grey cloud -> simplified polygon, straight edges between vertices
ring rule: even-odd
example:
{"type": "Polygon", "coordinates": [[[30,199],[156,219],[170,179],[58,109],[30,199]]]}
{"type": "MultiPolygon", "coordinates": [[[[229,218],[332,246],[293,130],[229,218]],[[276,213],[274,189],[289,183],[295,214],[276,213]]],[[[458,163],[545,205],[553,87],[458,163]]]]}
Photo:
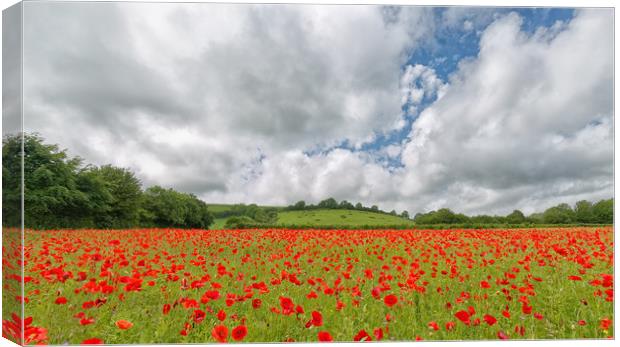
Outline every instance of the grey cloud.
{"type": "Polygon", "coordinates": [[[557,202],[604,198],[612,194],[613,115],[612,110],[612,17],[605,11],[583,11],[566,26],[528,36],[520,31],[518,15],[496,18],[492,10],[464,12],[452,7],[439,18],[429,8],[405,7],[397,9],[368,6],[308,6],[188,4],[28,3],[26,35],[26,111],[28,130],[40,131],[50,142],[58,143],[95,164],[111,163],[132,168],[146,185],[157,184],[195,193],[207,201],[288,204],[302,199],[315,202],[328,196],[414,212],[447,206],[458,211],[503,213],[513,208],[540,209],[557,202]],[[344,140],[358,146],[373,135],[402,126],[401,97],[413,87],[400,85],[406,58],[421,44],[432,44],[432,33],[468,19],[479,29],[493,22],[482,34],[480,56],[463,61],[449,81],[433,80],[433,92],[442,96],[419,116],[404,144],[367,153],[340,149],[317,155],[304,155],[305,150],[328,147],[344,140]],[[376,156],[387,152],[402,156],[404,167],[388,170],[376,156]]]}

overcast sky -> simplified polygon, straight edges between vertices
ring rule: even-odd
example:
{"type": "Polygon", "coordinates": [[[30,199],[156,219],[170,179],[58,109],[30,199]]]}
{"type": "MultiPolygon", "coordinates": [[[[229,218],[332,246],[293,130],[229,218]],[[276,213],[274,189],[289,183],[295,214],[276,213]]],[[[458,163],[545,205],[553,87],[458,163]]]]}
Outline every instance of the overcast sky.
{"type": "Polygon", "coordinates": [[[312,203],[330,197],[414,213],[445,207],[464,213],[507,213],[517,208],[529,213],[560,203],[613,197],[613,10],[452,8],[357,6],[317,6],[151,3],[24,3],[24,9],[24,103],[25,127],[92,164],[111,164],[132,169],[146,186],[160,185],[194,193],[207,202],[289,204],[302,199],[312,203]]]}

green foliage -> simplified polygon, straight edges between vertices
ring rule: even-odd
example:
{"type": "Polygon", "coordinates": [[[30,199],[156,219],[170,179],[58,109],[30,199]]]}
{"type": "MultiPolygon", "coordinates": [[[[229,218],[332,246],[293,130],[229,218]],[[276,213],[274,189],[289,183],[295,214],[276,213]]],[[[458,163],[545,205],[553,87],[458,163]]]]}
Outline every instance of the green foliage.
{"type": "Polygon", "coordinates": [[[565,224],[572,223],[575,219],[575,214],[571,207],[567,204],[563,203],[545,210],[543,214],[543,222],[550,224],[565,224]]]}
{"type": "Polygon", "coordinates": [[[437,211],[431,211],[427,213],[417,213],[414,220],[418,226],[449,225],[459,225],[464,227],[495,226],[509,226],[548,225],[555,225],[559,224],[568,225],[601,224],[613,224],[613,199],[608,200],[602,200],[595,204],[584,200],[577,202],[574,209],[569,205],[564,203],[550,208],[541,213],[534,213],[526,217],[520,210],[515,210],[506,216],[500,216],[478,215],[470,217],[462,214],[457,214],[448,209],[441,209],[437,211]]]}
{"type": "Polygon", "coordinates": [[[602,200],[593,205],[592,210],[593,218],[596,223],[600,223],[611,224],[613,223],[614,203],[613,199],[609,199],[607,200],[602,200]]]}
{"type": "Polygon", "coordinates": [[[506,222],[510,224],[520,224],[526,222],[526,218],[524,214],[519,210],[514,210],[513,212],[505,217],[506,218],[506,222]]]}
{"type": "MultiPolygon", "coordinates": [[[[209,212],[205,203],[199,200],[195,196],[157,187],[143,193],[140,182],[130,170],[109,165],[99,167],[87,165],[83,168],[81,158],[71,158],[56,145],[46,144],[38,134],[23,134],[24,188],[24,227],[41,229],[58,228],[128,228],[144,226],[207,228],[213,219],[209,212]],[[158,188],[164,191],[160,195],[158,188]]],[[[22,135],[8,135],[3,140],[3,226],[20,226],[21,190],[22,135]]]]}
{"type": "Polygon", "coordinates": [[[178,227],[199,228],[203,229],[208,228],[213,221],[213,217],[209,212],[206,204],[191,194],[181,193],[171,189],[165,189],[159,186],[149,187],[144,193],[142,205],[144,210],[141,223],[143,225],[158,227],[178,227]]]}
{"type": "Polygon", "coordinates": [[[469,221],[468,217],[462,214],[457,214],[446,208],[444,208],[437,211],[432,211],[425,214],[419,213],[414,217],[414,221],[418,224],[446,224],[465,223],[469,221]]]}

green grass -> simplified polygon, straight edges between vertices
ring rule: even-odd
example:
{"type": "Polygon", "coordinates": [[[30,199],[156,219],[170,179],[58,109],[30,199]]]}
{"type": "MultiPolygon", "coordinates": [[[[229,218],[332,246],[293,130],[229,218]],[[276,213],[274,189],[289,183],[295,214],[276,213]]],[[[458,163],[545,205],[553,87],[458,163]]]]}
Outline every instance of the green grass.
{"type": "Polygon", "coordinates": [[[344,210],[316,209],[318,210],[296,211],[286,211],[278,213],[278,224],[285,225],[315,225],[320,226],[325,225],[340,226],[338,225],[347,226],[382,226],[380,227],[399,226],[409,224],[413,226],[414,222],[410,220],[397,216],[380,213],[352,210],[344,210]]]}
{"type": "Polygon", "coordinates": [[[230,210],[231,210],[234,205],[232,204],[207,204],[208,208],[208,210],[212,213],[219,213],[226,212],[230,210]]]}
{"type": "Polygon", "coordinates": [[[227,220],[227,218],[215,218],[213,223],[210,227],[211,230],[219,230],[224,229],[224,226],[227,220]]]}

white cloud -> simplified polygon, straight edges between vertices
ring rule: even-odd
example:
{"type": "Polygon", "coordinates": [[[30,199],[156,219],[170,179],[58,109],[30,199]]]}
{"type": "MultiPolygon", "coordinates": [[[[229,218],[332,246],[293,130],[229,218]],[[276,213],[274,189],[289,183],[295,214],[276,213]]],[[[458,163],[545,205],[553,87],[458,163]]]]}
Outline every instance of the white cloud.
{"type": "Polygon", "coordinates": [[[403,153],[403,160],[408,170],[404,191],[408,196],[421,198],[420,208],[443,198],[448,206],[458,210],[470,211],[505,210],[513,206],[531,211],[558,200],[573,202],[585,196],[593,199],[612,195],[612,164],[613,156],[612,97],[613,17],[608,10],[588,10],[579,12],[566,28],[550,38],[540,33],[530,36],[520,30],[521,18],[515,14],[508,15],[492,23],[482,34],[478,58],[464,63],[450,81],[449,89],[443,97],[423,112],[413,126],[411,138],[403,153]],[[504,202],[504,192],[513,198],[504,202]],[[566,182],[570,182],[571,190],[564,189],[566,182]],[[539,196],[533,203],[531,196],[539,196]]]}
{"type": "Polygon", "coordinates": [[[607,10],[580,11],[572,21],[527,35],[520,28],[520,18],[513,14],[496,19],[492,12],[445,12],[442,25],[463,27],[468,20],[476,30],[493,21],[482,33],[478,57],[463,60],[449,81],[441,81],[431,67],[418,64],[405,65],[407,56],[436,31],[433,12],[416,6],[390,10],[372,6],[318,6],[167,4],[98,4],[28,3],[26,7],[26,127],[97,164],[110,163],[134,168],[145,184],[160,184],[195,193],[208,201],[286,204],[302,199],[313,202],[329,197],[413,212],[446,207],[465,212],[508,212],[515,207],[531,212],[559,202],[606,198],[612,194],[613,115],[612,110],[613,14],[607,10]],[[406,141],[368,152],[360,151],[362,145],[393,129],[404,128],[401,108],[406,101],[416,112],[437,98],[416,120],[406,141]],[[335,149],[315,155],[303,154],[309,150],[330,147],[345,140],[357,150],[335,149]],[[377,157],[402,158],[403,167],[386,167],[377,157]]]}

